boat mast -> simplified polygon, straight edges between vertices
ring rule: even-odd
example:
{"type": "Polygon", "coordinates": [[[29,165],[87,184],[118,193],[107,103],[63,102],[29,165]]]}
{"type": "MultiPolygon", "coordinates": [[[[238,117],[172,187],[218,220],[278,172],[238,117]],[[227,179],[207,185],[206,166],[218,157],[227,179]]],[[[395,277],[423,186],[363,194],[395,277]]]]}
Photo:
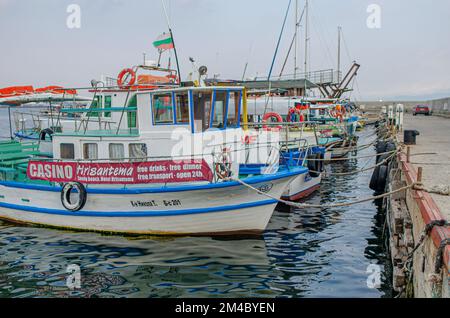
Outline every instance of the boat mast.
{"type": "Polygon", "coordinates": [[[341,31],[342,27],[340,26],[338,26],[338,47],[337,64],[337,83],[341,82],[340,81],[340,77],[341,61],[341,31]]]}
{"type": "Polygon", "coordinates": [[[174,53],[177,66],[178,80],[180,86],[181,84],[181,76],[177,51],[174,39],[173,33],[171,27],[169,18],[167,12],[164,0],[161,0],[161,1],[165,15],[168,28],[172,41],[174,48],[174,53]]]}
{"type": "Polygon", "coordinates": [[[306,0],[305,9],[305,58],[304,62],[305,82],[305,97],[309,96],[308,95],[307,83],[308,71],[307,67],[308,65],[308,43],[309,41],[308,36],[309,10],[309,4],[308,0],[306,0]]]}
{"type": "Polygon", "coordinates": [[[294,49],[294,79],[298,78],[297,77],[297,72],[298,66],[297,68],[298,49],[298,29],[299,25],[298,18],[298,0],[296,0],[295,7],[295,37],[294,42],[295,40],[294,49]]]}

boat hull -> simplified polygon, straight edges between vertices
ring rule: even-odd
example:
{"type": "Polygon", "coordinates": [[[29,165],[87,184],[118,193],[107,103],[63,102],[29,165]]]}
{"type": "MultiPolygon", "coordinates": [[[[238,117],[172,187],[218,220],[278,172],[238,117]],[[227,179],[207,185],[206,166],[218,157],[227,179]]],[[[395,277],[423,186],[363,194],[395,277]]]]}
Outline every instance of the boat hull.
{"type": "Polygon", "coordinates": [[[309,196],[320,188],[321,176],[313,178],[306,174],[304,175],[300,175],[295,178],[289,185],[288,189],[283,193],[282,198],[283,200],[292,201],[296,201],[300,200],[309,196]]]}
{"type": "MultiPolygon", "coordinates": [[[[260,194],[237,182],[199,186],[155,188],[102,189],[88,188],[87,201],[85,206],[82,210],[74,212],[64,209],[61,202],[60,187],[34,186],[2,182],[0,186],[0,218],[23,223],[68,229],[114,233],[165,235],[209,234],[254,233],[265,231],[278,200],[260,194]]],[[[249,179],[250,185],[274,197],[279,198],[290,182],[300,174],[305,174],[303,169],[279,175],[267,176],[249,179]]]]}

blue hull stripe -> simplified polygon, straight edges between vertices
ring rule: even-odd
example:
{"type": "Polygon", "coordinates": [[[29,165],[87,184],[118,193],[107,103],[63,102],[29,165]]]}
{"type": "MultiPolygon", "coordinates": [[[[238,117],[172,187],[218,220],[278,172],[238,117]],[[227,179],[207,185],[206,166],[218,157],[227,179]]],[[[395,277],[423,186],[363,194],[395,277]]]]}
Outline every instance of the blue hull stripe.
{"type": "Polygon", "coordinates": [[[75,212],[64,210],[50,209],[12,204],[0,202],[0,207],[28,212],[48,214],[56,215],[73,216],[96,217],[154,217],[175,216],[223,212],[228,211],[268,205],[277,203],[276,200],[271,199],[262,201],[238,204],[239,205],[232,205],[215,207],[192,209],[177,210],[155,211],[138,211],[116,212],[81,211],[75,212]]]}
{"type": "MultiPolygon", "coordinates": [[[[110,189],[106,188],[91,188],[87,187],[87,192],[95,194],[133,194],[156,193],[164,193],[177,192],[201,190],[217,189],[237,186],[241,186],[240,182],[233,181],[228,182],[198,185],[168,186],[163,187],[131,188],[110,189]]],[[[273,181],[307,173],[309,169],[302,167],[296,167],[289,170],[285,170],[272,175],[263,175],[242,179],[249,184],[253,184],[273,181]]],[[[60,192],[62,188],[59,186],[51,186],[5,181],[1,181],[0,184],[7,187],[25,189],[53,192],[60,192]]]]}

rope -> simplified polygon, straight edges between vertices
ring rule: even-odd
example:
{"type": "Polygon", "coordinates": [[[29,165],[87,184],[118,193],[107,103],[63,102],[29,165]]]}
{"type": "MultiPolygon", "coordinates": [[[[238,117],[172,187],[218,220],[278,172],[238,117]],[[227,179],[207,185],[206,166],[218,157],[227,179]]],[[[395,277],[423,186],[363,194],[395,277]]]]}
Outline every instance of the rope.
{"type": "Polygon", "coordinates": [[[415,186],[415,183],[389,192],[384,194],[349,202],[344,202],[332,204],[309,204],[293,202],[280,199],[262,191],[250,185],[239,179],[233,178],[227,178],[230,180],[235,181],[262,195],[266,196],[272,199],[289,206],[297,208],[328,208],[341,207],[345,207],[379,199],[389,196],[393,194],[398,193],[411,188],[415,186]]]}
{"type": "MultiPolygon", "coordinates": [[[[321,159],[314,159],[312,158],[307,160],[312,161],[343,161],[347,160],[360,159],[377,157],[388,154],[392,154],[397,152],[397,150],[392,150],[394,151],[385,152],[377,154],[371,155],[359,156],[355,157],[339,158],[321,159]]],[[[298,158],[293,158],[296,159],[298,158]]]]}
{"type": "MultiPolygon", "coordinates": [[[[435,264],[435,273],[438,274],[440,273],[443,266],[444,251],[447,245],[450,245],[450,238],[445,238],[447,239],[443,239],[440,244],[437,252],[435,264]]],[[[447,225],[449,224],[447,221],[447,225]]]]}
{"type": "MultiPolygon", "coordinates": [[[[403,267],[403,271],[407,274],[408,278],[407,287],[412,283],[413,270],[412,265],[413,261],[413,257],[415,253],[418,249],[424,242],[426,238],[430,235],[434,227],[438,226],[440,227],[449,226],[450,224],[447,220],[441,219],[443,220],[436,220],[432,221],[426,225],[420,236],[420,238],[418,242],[410,253],[409,253],[407,258],[403,267]]],[[[448,238],[442,241],[439,247],[436,255],[435,268],[435,273],[439,274],[443,265],[442,266],[443,256],[443,252],[446,246],[450,244],[450,239],[448,238]]]]}
{"type": "Polygon", "coordinates": [[[393,138],[394,137],[390,136],[385,138],[384,137],[378,138],[372,142],[367,144],[355,146],[345,147],[334,149],[329,150],[329,152],[335,152],[349,149],[350,150],[363,150],[368,148],[373,145],[375,145],[378,141],[382,140],[383,141],[387,141],[393,139],[393,138]]]}
{"type": "MultiPolygon", "coordinates": [[[[351,175],[367,171],[371,170],[379,166],[383,165],[387,162],[391,160],[396,154],[397,153],[393,153],[392,155],[375,165],[371,167],[361,169],[348,172],[340,173],[324,173],[324,177],[333,176],[342,176],[351,175]]],[[[321,173],[321,172],[310,170],[310,172],[317,173],[321,173]]]]}

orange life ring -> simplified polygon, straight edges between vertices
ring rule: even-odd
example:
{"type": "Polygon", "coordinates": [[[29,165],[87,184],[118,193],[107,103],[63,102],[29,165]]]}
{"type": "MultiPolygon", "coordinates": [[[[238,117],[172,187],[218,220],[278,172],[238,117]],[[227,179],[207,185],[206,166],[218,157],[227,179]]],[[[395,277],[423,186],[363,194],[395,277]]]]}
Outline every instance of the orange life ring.
{"type": "Polygon", "coordinates": [[[135,84],[136,80],[136,72],[129,68],[126,69],[124,69],[119,73],[117,81],[119,87],[123,89],[124,88],[126,88],[135,84]],[[128,83],[123,82],[130,76],[131,76],[131,78],[128,83]]]}
{"type": "Polygon", "coordinates": [[[266,124],[269,119],[276,119],[278,123],[282,123],[283,121],[282,116],[275,112],[268,112],[270,113],[266,113],[263,117],[263,119],[262,121],[264,125],[263,124],[263,129],[266,131],[278,131],[282,129],[282,127],[281,125],[269,128],[266,124]]]}

